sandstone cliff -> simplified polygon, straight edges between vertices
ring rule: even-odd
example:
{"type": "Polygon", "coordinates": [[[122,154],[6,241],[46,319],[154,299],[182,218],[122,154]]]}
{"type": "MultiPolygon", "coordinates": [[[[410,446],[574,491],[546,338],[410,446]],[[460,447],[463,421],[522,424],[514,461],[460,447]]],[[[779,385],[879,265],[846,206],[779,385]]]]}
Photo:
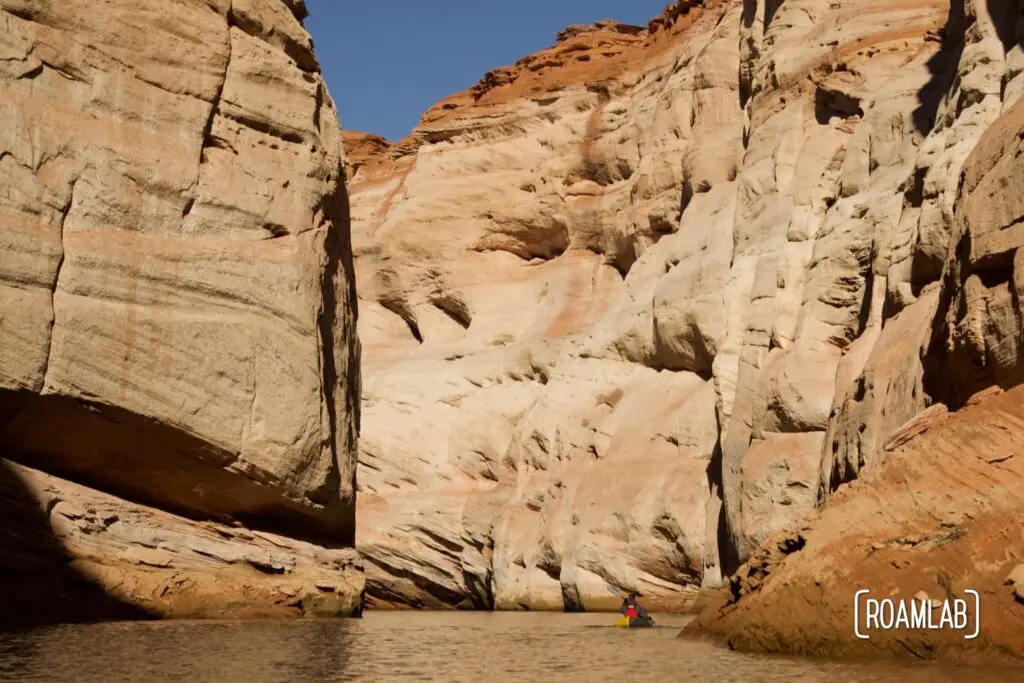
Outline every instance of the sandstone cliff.
{"type": "MultiPolygon", "coordinates": [[[[0,442],[4,457],[105,493],[82,493],[95,509],[148,506],[193,519],[215,520],[343,547],[353,543],[359,357],[340,128],[303,23],[303,0],[117,0],[100,6],[79,1],[2,0],[0,4],[0,359],[0,442]]],[[[206,543],[187,520],[150,510],[146,524],[153,530],[152,552],[191,556],[171,563],[187,572],[206,543]]],[[[91,553],[131,565],[115,532],[91,535],[91,553]]],[[[18,490],[27,495],[64,489],[28,472],[18,490]]],[[[66,494],[57,492],[43,511],[56,526],[66,494]]],[[[361,580],[352,577],[344,603],[357,604],[361,580]]],[[[5,516],[4,524],[16,528],[23,515],[5,516]]],[[[152,598],[141,588],[125,599],[152,598]]],[[[23,510],[21,500],[7,496],[12,509],[23,510]]],[[[72,557],[85,546],[69,539],[72,557]]]]}
{"type": "MultiPolygon", "coordinates": [[[[887,652],[926,658],[944,656],[990,660],[1000,655],[1024,659],[1024,532],[1021,528],[1024,427],[1020,421],[1024,398],[1018,361],[1024,330],[1020,300],[1022,274],[1019,226],[1024,217],[1024,100],[1005,101],[1002,115],[988,126],[962,166],[952,213],[948,249],[930,343],[921,357],[913,353],[918,341],[900,341],[908,331],[895,325],[888,346],[871,355],[891,360],[873,363],[888,387],[906,386],[908,378],[923,377],[923,387],[936,402],[886,437],[885,443],[870,453],[885,465],[872,476],[842,488],[807,519],[771,538],[732,579],[730,598],[709,608],[690,631],[708,632],[732,646],[754,651],[811,654],[875,654],[887,652]],[[864,587],[883,595],[915,596],[920,591],[940,599],[971,589],[979,592],[982,629],[977,640],[965,641],[961,632],[945,631],[922,633],[905,629],[873,634],[869,641],[850,638],[854,591],[864,587]]],[[[898,406],[875,398],[875,410],[884,413],[898,406]]],[[[1024,55],[1018,45],[1010,55],[1020,70],[1024,55]]]]}
{"type": "Polygon", "coordinates": [[[358,544],[368,564],[368,593],[378,605],[577,609],[611,605],[608,586],[640,588],[654,608],[687,607],[701,586],[717,586],[774,533],[810,512],[843,484],[880,470],[889,436],[936,401],[956,409],[979,387],[1017,383],[1020,322],[1014,263],[1020,192],[1010,179],[1013,131],[1002,123],[1024,86],[1018,2],[748,1],[675,2],[646,28],[606,22],[563,31],[554,47],[488,74],[476,87],[438,103],[400,143],[349,133],[354,248],[364,348],[364,420],[359,459],[358,544]],[[973,149],[987,159],[960,172],[973,149]]]}
{"type": "MultiPolygon", "coordinates": [[[[886,448],[887,461],[877,475],[841,488],[827,504],[801,523],[772,537],[735,576],[729,598],[712,603],[685,631],[686,635],[709,633],[734,648],[763,653],[840,656],[893,654],[927,659],[937,657],[990,661],[1003,657],[1020,660],[1024,655],[1021,626],[1024,621],[1024,550],[1021,543],[1024,496],[1024,459],[1019,454],[1024,438],[1019,425],[1024,393],[1020,387],[1000,395],[979,396],[976,404],[951,415],[937,406],[897,433],[886,448]],[[964,640],[965,631],[874,630],[866,640],[853,637],[855,590],[868,589],[876,596],[940,601],[952,595],[969,599],[964,589],[979,591],[981,630],[978,639],[964,640]]],[[[966,632],[974,629],[973,615],[966,632]]]]}

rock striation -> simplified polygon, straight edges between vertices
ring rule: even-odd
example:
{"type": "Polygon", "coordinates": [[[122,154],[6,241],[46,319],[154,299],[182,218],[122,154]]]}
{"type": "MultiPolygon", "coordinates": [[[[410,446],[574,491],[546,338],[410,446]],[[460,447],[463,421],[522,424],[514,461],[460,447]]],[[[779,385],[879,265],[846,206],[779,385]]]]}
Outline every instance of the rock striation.
{"type": "MultiPolygon", "coordinates": [[[[97,9],[91,2],[0,1],[0,360],[0,446],[6,459],[119,498],[151,527],[193,529],[183,518],[215,520],[339,547],[353,545],[355,450],[359,411],[359,356],[341,132],[308,35],[300,23],[306,12],[302,0],[117,0],[97,9]]],[[[111,528],[85,542],[120,553],[121,536],[111,528]]],[[[360,590],[351,582],[342,602],[351,605],[360,590]]]]}
{"type": "Polygon", "coordinates": [[[654,609],[688,608],[701,588],[721,585],[768,540],[825,502],[846,483],[883,471],[890,436],[925,410],[958,409],[981,387],[1018,383],[1019,306],[1014,274],[1019,206],[1014,170],[1016,103],[1024,86],[1018,3],[989,0],[888,2],[707,2],[677,1],[645,28],[607,22],[564,30],[553,47],[488,74],[475,87],[437,103],[408,138],[395,142],[349,132],[354,252],[364,349],[363,427],[359,457],[358,543],[367,563],[369,596],[376,605],[589,610],[613,605],[612,588],[639,588],[654,609]]]}
{"type": "Polygon", "coordinates": [[[0,463],[0,509],[6,521],[0,532],[0,566],[7,603],[0,612],[0,625],[34,624],[39,622],[139,618],[223,619],[351,616],[360,614],[364,577],[354,548],[330,549],[267,532],[205,521],[198,522],[136,504],[4,461],[0,463]]]}
{"type": "Polygon", "coordinates": [[[769,539],[733,577],[730,594],[713,602],[683,633],[708,634],[738,650],[806,655],[877,657],[883,654],[928,659],[939,657],[970,661],[1017,660],[1024,658],[1020,629],[1024,615],[1021,514],[1024,459],[1019,455],[1024,438],[1018,426],[1024,391],[1019,387],[1004,393],[994,392],[958,412],[928,411],[895,435],[878,475],[841,488],[821,510],[769,539]],[[949,597],[964,598],[971,614],[965,629],[868,629],[862,615],[861,627],[871,638],[854,638],[854,592],[861,589],[896,600],[931,600],[934,611],[949,597]],[[981,628],[977,639],[963,639],[975,629],[975,601],[965,590],[979,593],[981,628]]]}
{"type": "MultiPolygon", "coordinates": [[[[729,599],[709,609],[692,627],[740,649],[810,654],[876,654],[881,651],[925,658],[944,656],[981,660],[1002,656],[1024,660],[1024,641],[1019,637],[1024,620],[1020,560],[1024,555],[1021,528],[1022,427],[1019,420],[1023,397],[1017,360],[1022,340],[1018,287],[1020,276],[1021,173],[1024,161],[1024,100],[989,103],[998,117],[985,128],[962,165],[951,216],[948,248],[929,340],[914,354],[920,335],[895,326],[887,352],[891,361],[867,363],[885,369],[877,374],[897,397],[905,397],[906,385],[923,387],[935,403],[892,432],[873,455],[882,470],[838,490],[813,516],[773,538],[733,577],[729,599]],[[883,594],[910,596],[921,589],[930,595],[965,597],[966,588],[980,592],[982,627],[979,639],[964,642],[962,633],[948,630],[924,633],[902,630],[878,634],[867,642],[849,637],[854,592],[865,585],[883,594]],[[903,358],[896,356],[903,334],[903,358]]],[[[891,411],[900,404],[875,400],[875,412],[891,411]]],[[[1010,55],[1019,64],[1023,55],[1019,44],[1010,55]]]]}

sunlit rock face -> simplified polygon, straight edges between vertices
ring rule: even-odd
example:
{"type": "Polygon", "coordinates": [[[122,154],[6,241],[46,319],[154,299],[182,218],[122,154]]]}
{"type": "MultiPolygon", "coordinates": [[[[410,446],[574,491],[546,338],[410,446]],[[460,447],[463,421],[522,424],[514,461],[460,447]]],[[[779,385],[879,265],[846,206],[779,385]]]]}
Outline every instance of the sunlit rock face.
{"type": "Polygon", "coordinates": [[[884,444],[885,460],[870,476],[844,486],[805,519],[773,534],[733,576],[727,596],[711,596],[703,612],[683,631],[712,637],[739,651],[837,657],[890,657],[955,660],[965,663],[1022,663],[1024,647],[1020,634],[1024,624],[1024,568],[1019,559],[1024,551],[1024,460],[1018,455],[1024,443],[1019,417],[1024,406],[1024,387],[1004,391],[995,386],[974,395],[965,407],[952,413],[939,403],[917,415],[884,444]],[[866,589],[870,597],[891,599],[897,608],[931,601],[932,624],[939,624],[949,595],[965,601],[967,617],[953,627],[912,629],[898,623],[892,628],[873,628],[865,621],[862,602],[858,626],[867,639],[853,637],[855,594],[866,589]]]}
{"type": "Polygon", "coordinates": [[[306,12],[302,0],[143,0],[28,2],[6,0],[0,3],[0,439],[4,457],[138,503],[196,518],[238,523],[343,546],[353,544],[355,452],[358,411],[358,356],[348,214],[340,127],[302,20],[306,12]]]}
{"type": "Polygon", "coordinates": [[[564,30],[553,47],[488,74],[476,87],[436,104],[409,137],[397,143],[361,134],[347,134],[361,340],[364,346],[364,417],[359,459],[358,544],[368,563],[368,592],[377,604],[548,609],[596,609],[616,601],[609,586],[640,589],[654,608],[686,607],[701,586],[716,586],[774,532],[805,515],[843,484],[881,466],[888,436],[936,400],[954,403],[990,382],[1014,383],[1020,333],[1012,264],[1018,241],[1008,228],[1020,214],[1005,164],[1011,133],[993,135],[985,166],[964,162],[1024,88],[1015,4],[790,0],[786,2],[676,2],[645,28],[607,22],[564,30]],[[966,356],[980,369],[951,382],[966,356]]]}

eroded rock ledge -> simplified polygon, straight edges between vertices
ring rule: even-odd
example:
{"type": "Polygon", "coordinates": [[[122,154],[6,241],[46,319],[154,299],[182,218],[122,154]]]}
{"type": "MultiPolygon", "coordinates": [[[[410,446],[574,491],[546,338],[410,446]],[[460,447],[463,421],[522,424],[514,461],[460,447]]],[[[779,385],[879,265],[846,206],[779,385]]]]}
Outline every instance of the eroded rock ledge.
{"type": "Polygon", "coordinates": [[[108,618],[262,618],[351,616],[361,613],[364,575],[355,549],[330,549],[266,532],[208,522],[192,522],[152,508],[141,506],[8,462],[0,460],[0,509],[5,523],[0,528],[0,573],[7,601],[0,613],[0,624],[59,622],[108,618]]]}
{"type": "Polygon", "coordinates": [[[760,653],[857,657],[889,655],[926,659],[937,658],[992,662],[1001,659],[1024,664],[1024,517],[1024,434],[1018,420],[1024,405],[1024,389],[1017,388],[1003,394],[993,392],[955,414],[933,411],[907,428],[915,437],[893,448],[878,474],[844,487],[807,519],[771,537],[733,577],[730,595],[708,609],[685,629],[683,636],[709,635],[733,648],[760,653]],[[980,592],[982,629],[977,640],[964,640],[964,631],[874,630],[867,641],[853,637],[854,593],[864,587],[877,596],[901,599],[962,597],[974,605],[965,588],[980,592]]]}

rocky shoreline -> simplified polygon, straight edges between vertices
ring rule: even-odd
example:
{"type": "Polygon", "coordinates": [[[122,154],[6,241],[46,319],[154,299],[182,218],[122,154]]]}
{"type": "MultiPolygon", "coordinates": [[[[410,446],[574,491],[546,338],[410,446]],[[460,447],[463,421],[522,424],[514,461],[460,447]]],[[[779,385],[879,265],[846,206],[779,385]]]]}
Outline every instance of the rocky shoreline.
{"type": "Polygon", "coordinates": [[[997,662],[1024,664],[1024,525],[1018,512],[1024,505],[1024,436],[1015,428],[1024,409],[1024,388],[1004,392],[988,390],[955,414],[935,411],[894,434],[886,463],[876,474],[842,488],[805,520],[771,537],[734,576],[729,590],[720,591],[682,635],[707,638],[744,652],[837,657],[891,656],[976,663],[997,662]],[[854,632],[854,594],[863,588],[880,597],[901,600],[929,600],[934,611],[948,599],[969,599],[966,589],[979,592],[980,626],[977,638],[966,639],[976,627],[974,603],[970,601],[970,627],[929,630],[898,628],[864,631],[869,639],[858,639],[854,632]]]}
{"type": "Polygon", "coordinates": [[[118,619],[226,619],[360,616],[365,578],[357,552],[350,548],[329,549],[275,534],[206,521],[194,521],[120,499],[0,459],[0,519],[20,521],[0,527],[0,582],[7,600],[0,614],[0,626],[118,619]]]}

